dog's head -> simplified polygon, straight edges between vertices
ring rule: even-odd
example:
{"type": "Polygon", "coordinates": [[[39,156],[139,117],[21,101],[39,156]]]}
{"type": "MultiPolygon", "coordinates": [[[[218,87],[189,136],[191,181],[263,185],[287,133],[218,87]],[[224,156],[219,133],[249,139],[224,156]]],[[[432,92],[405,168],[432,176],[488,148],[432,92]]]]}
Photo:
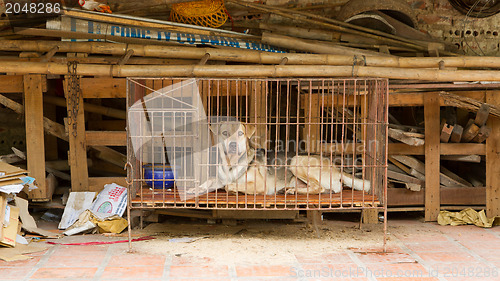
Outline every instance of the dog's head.
{"type": "Polygon", "coordinates": [[[256,131],[255,126],[249,124],[245,124],[238,122],[224,122],[213,128],[216,137],[217,143],[221,145],[224,152],[230,165],[236,165],[241,157],[247,154],[247,153],[250,148],[250,140],[256,131]]]}

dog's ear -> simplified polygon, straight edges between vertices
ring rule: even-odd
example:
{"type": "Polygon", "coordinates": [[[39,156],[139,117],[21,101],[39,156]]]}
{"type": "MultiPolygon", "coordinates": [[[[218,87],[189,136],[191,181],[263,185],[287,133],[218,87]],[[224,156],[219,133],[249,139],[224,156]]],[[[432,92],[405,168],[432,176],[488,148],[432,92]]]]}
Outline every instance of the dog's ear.
{"type": "Polygon", "coordinates": [[[254,135],[256,131],[256,127],[255,126],[250,124],[247,124],[245,125],[247,138],[251,139],[250,138],[254,135]]]}

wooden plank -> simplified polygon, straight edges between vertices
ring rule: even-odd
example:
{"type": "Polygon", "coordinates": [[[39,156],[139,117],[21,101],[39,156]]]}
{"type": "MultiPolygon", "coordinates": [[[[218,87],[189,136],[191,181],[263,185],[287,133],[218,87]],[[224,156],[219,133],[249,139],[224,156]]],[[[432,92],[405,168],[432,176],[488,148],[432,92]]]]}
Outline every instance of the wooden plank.
{"type": "Polygon", "coordinates": [[[86,131],[86,141],[88,146],[127,146],[126,131],[86,131]]]}
{"type": "Polygon", "coordinates": [[[442,128],[440,136],[440,141],[443,143],[448,143],[450,139],[454,126],[446,123],[445,121],[444,124],[441,126],[442,128]]]}
{"type": "Polygon", "coordinates": [[[425,221],[436,221],[440,210],[440,130],[440,114],[439,95],[432,93],[424,93],[424,120],[426,128],[425,129],[425,174],[426,178],[425,185],[425,221]]]}
{"type": "Polygon", "coordinates": [[[492,129],[491,128],[485,125],[479,129],[478,133],[472,140],[472,141],[477,143],[481,143],[487,139],[491,133],[492,129]]]}
{"type": "Polygon", "coordinates": [[[388,151],[389,155],[424,155],[425,150],[423,146],[412,146],[402,143],[389,143],[388,151]]]}
{"type": "Polygon", "coordinates": [[[72,112],[78,111],[77,115],[72,117],[71,124],[67,125],[69,144],[69,150],[68,159],[71,169],[71,191],[73,192],[88,191],[88,178],[87,155],[87,150],[85,128],[84,106],[83,99],[83,95],[78,95],[77,104],[70,104],[71,99],[68,85],[70,77],[66,77],[64,80],[64,88],[68,110],[72,112]],[[76,121],[76,128],[74,126],[76,121]]]}
{"type": "Polygon", "coordinates": [[[387,173],[388,178],[397,180],[398,181],[406,183],[410,183],[422,185],[424,184],[424,182],[418,179],[408,175],[388,170],[387,173]]]}
{"type": "Polygon", "coordinates": [[[81,88],[82,92],[84,98],[126,98],[126,78],[115,78],[101,77],[99,78],[81,78],[80,83],[81,88]]]}
{"type": "Polygon", "coordinates": [[[90,177],[88,178],[88,182],[89,188],[88,186],[88,191],[92,192],[99,192],[103,189],[105,184],[115,183],[121,186],[127,187],[125,186],[127,186],[125,177],[90,177]]]}
{"type": "Polygon", "coordinates": [[[30,199],[40,201],[50,200],[52,196],[46,186],[44,137],[43,114],[43,108],[42,75],[25,75],[23,81],[25,105],[24,103],[26,135],[27,165],[30,176],[35,178],[38,188],[28,193],[30,199]]]}
{"type": "Polygon", "coordinates": [[[414,146],[420,146],[424,145],[424,140],[419,138],[413,137],[406,135],[404,131],[398,129],[390,128],[389,127],[388,132],[389,137],[402,142],[409,145],[414,146]]]}
{"type": "Polygon", "coordinates": [[[481,162],[481,156],[479,155],[448,155],[446,156],[441,156],[441,160],[456,161],[462,162],[479,163],[481,162]]]}
{"type": "Polygon", "coordinates": [[[484,144],[470,143],[444,143],[440,145],[440,154],[443,155],[465,155],[472,154],[485,155],[486,153],[486,148],[484,144]]]}
{"type": "Polygon", "coordinates": [[[450,138],[450,142],[455,143],[460,143],[462,137],[463,131],[464,130],[462,126],[457,124],[455,124],[452,131],[450,138]]]}
{"type": "Polygon", "coordinates": [[[468,142],[472,141],[472,140],[478,133],[480,128],[475,124],[473,119],[469,119],[469,121],[466,126],[463,133],[461,140],[461,142],[467,143],[468,142]]]}
{"type": "MultiPolygon", "coordinates": [[[[441,187],[440,193],[441,203],[443,205],[484,205],[486,202],[486,187],[441,187]]],[[[388,188],[388,206],[420,206],[424,205],[425,195],[425,189],[418,191],[411,191],[405,188],[388,188]]]]}
{"type": "MultiPolygon", "coordinates": [[[[424,103],[424,97],[423,99],[424,94],[423,92],[419,93],[399,93],[391,92],[389,95],[389,106],[395,107],[396,106],[422,106],[424,103]]],[[[471,98],[481,101],[485,100],[484,99],[484,91],[470,91],[464,92],[454,91],[453,93],[461,96],[465,96],[471,98]]],[[[444,98],[440,98],[439,102],[440,106],[445,106],[444,98]]]]}
{"type": "MultiPolygon", "coordinates": [[[[500,118],[491,116],[487,122],[488,126],[492,129],[490,136],[486,141],[486,212],[488,217],[500,216],[500,143],[500,118]]],[[[486,102],[500,107],[500,99],[499,95],[488,92],[486,96],[486,102]]]]}
{"type": "Polygon", "coordinates": [[[23,76],[21,75],[0,75],[0,93],[22,93],[24,90],[23,76]]]}
{"type": "Polygon", "coordinates": [[[476,116],[474,122],[477,126],[481,127],[485,125],[489,115],[491,109],[489,105],[485,104],[482,104],[476,114],[476,116]]]}

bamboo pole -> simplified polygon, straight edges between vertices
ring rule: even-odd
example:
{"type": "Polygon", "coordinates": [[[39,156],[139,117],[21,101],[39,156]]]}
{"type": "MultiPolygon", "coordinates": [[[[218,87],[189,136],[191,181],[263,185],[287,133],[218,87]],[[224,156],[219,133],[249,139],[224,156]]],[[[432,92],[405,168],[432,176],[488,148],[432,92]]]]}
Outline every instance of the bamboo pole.
{"type": "MultiPolygon", "coordinates": [[[[375,77],[392,79],[446,81],[500,81],[500,71],[476,70],[449,70],[398,68],[358,66],[298,65],[180,65],[104,65],[78,64],[77,75],[127,77],[375,77]]],[[[0,63],[0,72],[22,74],[28,74],[32,73],[66,75],[68,70],[66,64],[35,62],[17,62],[8,61],[0,63]]]]}
{"type": "Polygon", "coordinates": [[[342,34],[340,33],[334,32],[327,30],[298,27],[285,25],[270,24],[262,22],[258,24],[260,29],[267,30],[280,33],[288,36],[292,36],[300,38],[317,40],[330,41],[334,41],[338,42],[340,39],[342,34]]]}
{"type": "MultiPolygon", "coordinates": [[[[15,51],[47,52],[55,47],[59,47],[58,52],[67,52],[112,55],[122,56],[129,50],[133,50],[136,57],[150,57],[200,60],[205,54],[210,53],[210,61],[228,61],[261,64],[279,64],[285,56],[288,60],[288,64],[295,65],[353,65],[353,56],[347,56],[323,54],[274,53],[232,48],[197,48],[182,46],[166,46],[112,43],[92,42],[33,41],[25,40],[1,40],[0,51],[15,51]]],[[[409,68],[439,68],[440,63],[445,67],[476,68],[500,68],[500,57],[486,57],[470,56],[448,57],[403,57],[365,56],[366,66],[409,68]]]]}
{"type": "Polygon", "coordinates": [[[302,39],[295,38],[287,36],[275,34],[267,32],[262,32],[262,42],[268,44],[278,47],[314,53],[330,54],[355,56],[392,56],[390,55],[361,49],[351,48],[332,43],[324,42],[302,39]]]}
{"type": "Polygon", "coordinates": [[[375,39],[382,40],[388,43],[409,47],[416,50],[426,51],[428,47],[423,46],[419,43],[412,40],[389,34],[380,31],[358,26],[340,21],[315,15],[310,13],[292,10],[283,8],[271,7],[267,5],[258,4],[243,2],[235,0],[229,0],[229,2],[243,6],[248,8],[252,8],[263,11],[270,11],[274,14],[308,23],[323,26],[340,32],[344,32],[361,35],[375,39]],[[316,19],[316,20],[309,19],[304,17],[308,17],[316,19]],[[296,16],[298,15],[302,16],[302,17],[296,16]]]}

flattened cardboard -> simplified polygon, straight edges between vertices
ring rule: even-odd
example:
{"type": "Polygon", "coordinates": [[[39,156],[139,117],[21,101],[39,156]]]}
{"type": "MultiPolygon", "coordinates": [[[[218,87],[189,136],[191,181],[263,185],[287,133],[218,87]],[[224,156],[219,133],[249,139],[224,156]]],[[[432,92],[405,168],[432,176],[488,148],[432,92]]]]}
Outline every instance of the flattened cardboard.
{"type": "Polygon", "coordinates": [[[0,241],[3,239],[4,225],[3,225],[5,214],[7,202],[7,198],[6,194],[0,192],[0,241]]]}
{"type": "Polygon", "coordinates": [[[0,162],[0,177],[10,176],[26,174],[28,173],[27,171],[18,167],[8,164],[4,162],[0,162]]]}
{"type": "Polygon", "coordinates": [[[15,247],[16,245],[16,237],[18,232],[19,220],[19,208],[14,206],[10,206],[10,212],[9,225],[3,229],[4,231],[2,240],[0,240],[0,245],[6,246],[9,247],[15,247]]]}
{"type": "Polygon", "coordinates": [[[22,223],[22,227],[25,231],[43,236],[47,238],[57,238],[61,236],[56,233],[55,233],[45,230],[38,228],[36,223],[33,217],[29,214],[28,207],[28,201],[24,199],[19,197],[15,197],[14,200],[17,207],[19,207],[20,211],[19,216],[20,214],[20,219],[22,223]]]}

